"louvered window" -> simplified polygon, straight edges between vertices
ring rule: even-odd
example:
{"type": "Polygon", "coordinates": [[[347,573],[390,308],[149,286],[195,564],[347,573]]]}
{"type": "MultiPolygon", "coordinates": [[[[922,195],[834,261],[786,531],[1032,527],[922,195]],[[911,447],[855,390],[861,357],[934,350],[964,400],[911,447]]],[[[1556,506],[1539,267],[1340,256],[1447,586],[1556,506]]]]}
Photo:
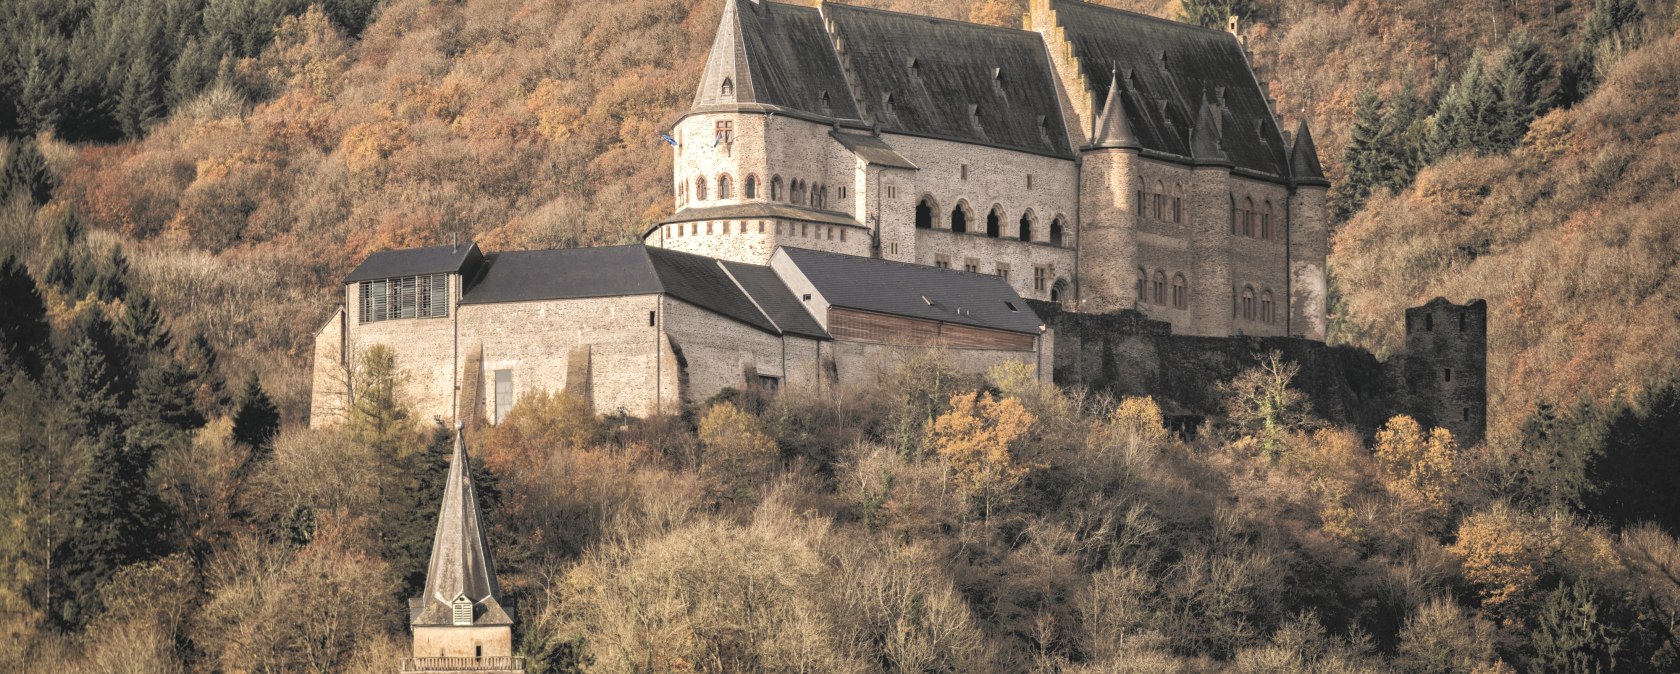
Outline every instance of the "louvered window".
{"type": "Polygon", "coordinates": [[[473,622],[473,603],[463,595],[457,597],[452,604],[453,619],[452,622],[456,625],[471,625],[473,622]]]}
{"type": "Polygon", "coordinates": [[[431,274],[427,275],[399,277],[361,282],[359,286],[360,322],[365,323],[395,319],[444,317],[448,315],[448,274],[431,274]]]}

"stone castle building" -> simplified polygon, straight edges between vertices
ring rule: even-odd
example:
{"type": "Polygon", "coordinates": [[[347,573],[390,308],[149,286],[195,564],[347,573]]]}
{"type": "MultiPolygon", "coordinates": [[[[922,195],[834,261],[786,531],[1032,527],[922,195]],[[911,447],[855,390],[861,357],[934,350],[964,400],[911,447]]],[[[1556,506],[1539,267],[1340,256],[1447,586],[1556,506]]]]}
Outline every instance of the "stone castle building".
{"type": "Polygon", "coordinates": [[[761,265],[782,245],[998,275],[1026,298],[1057,301],[1084,313],[1134,309],[1188,336],[1296,336],[1323,341],[1326,329],[1326,182],[1305,123],[1285,133],[1237,35],[1071,0],[1031,0],[1022,31],[823,2],[812,7],[757,0],[728,0],[691,108],[672,129],[674,213],[644,235],[647,245],[761,265]]]}
{"type": "Polygon", "coordinates": [[[403,660],[399,671],[444,674],[463,672],[489,672],[493,674],[521,674],[524,670],[524,657],[513,656],[512,631],[513,618],[501,602],[501,594],[481,518],[476,493],[468,465],[463,429],[458,426],[422,596],[409,600],[409,617],[413,636],[412,657],[403,660]]]}

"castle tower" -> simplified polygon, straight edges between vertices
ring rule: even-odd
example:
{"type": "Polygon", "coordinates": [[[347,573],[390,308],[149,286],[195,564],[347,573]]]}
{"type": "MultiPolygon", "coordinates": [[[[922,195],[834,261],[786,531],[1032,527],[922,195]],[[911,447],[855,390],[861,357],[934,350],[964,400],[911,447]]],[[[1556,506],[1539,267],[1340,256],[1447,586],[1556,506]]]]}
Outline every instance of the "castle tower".
{"type": "Polygon", "coordinates": [[[1405,389],[1411,401],[1410,407],[1420,423],[1448,428],[1461,446],[1467,447],[1483,441],[1486,428],[1486,401],[1487,309],[1485,301],[1479,299],[1460,306],[1438,297],[1421,306],[1405,310],[1406,340],[1405,389]]]}
{"type": "Polygon", "coordinates": [[[1125,92],[1117,70],[1111,70],[1108,92],[1101,109],[1092,110],[1091,143],[1081,149],[1083,159],[1079,189],[1082,240],[1078,297],[1080,311],[1105,312],[1134,307],[1138,299],[1133,276],[1137,254],[1136,235],[1137,209],[1135,185],[1141,147],[1128,114],[1125,92]]]}
{"type": "Polygon", "coordinates": [[[1290,170],[1293,186],[1289,201],[1289,225],[1288,240],[1290,264],[1290,280],[1289,333],[1317,341],[1325,341],[1328,329],[1327,277],[1328,227],[1326,201],[1329,183],[1323,174],[1311,133],[1303,119],[1298,126],[1290,151],[1290,170]]]}
{"type": "Polygon", "coordinates": [[[1232,242],[1227,230],[1230,178],[1234,165],[1225,149],[1222,120],[1223,111],[1211,104],[1204,95],[1189,140],[1193,168],[1191,180],[1190,216],[1195,267],[1191,289],[1192,334],[1210,335],[1235,335],[1234,314],[1237,298],[1232,267],[1232,242]]]}
{"type": "Polygon", "coordinates": [[[412,657],[404,660],[400,671],[438,673],[470,672],[523,673],[525,659],[512,655],[511,617],[500,603],[500,592],[482,524],[475,491],[468,466],[463,429],[458,425],[423,594],[410,600],[410,615],[413,638],[412,657]]]}

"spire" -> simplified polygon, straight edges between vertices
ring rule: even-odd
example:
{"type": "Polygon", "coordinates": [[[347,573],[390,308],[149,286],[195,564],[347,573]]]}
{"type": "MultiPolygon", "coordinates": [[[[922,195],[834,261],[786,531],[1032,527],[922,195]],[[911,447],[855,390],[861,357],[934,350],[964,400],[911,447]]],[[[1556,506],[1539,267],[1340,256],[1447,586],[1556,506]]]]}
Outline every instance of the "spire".
{"type": "Polygon", "coordinates": [[[747,48],[743,34],[742,19],[738,0],[724,0],[724,11],[693,102],[693,107],[756,101],[756,93],[748,62],[747,48]]]}
{"type": "Polygon", "coordinates": [[[1329,186],[1329,182],[1324,176],[1315,145],[1305,120],[1299,122],[1289,159],[1291,175],[1298,184],[1325,186],[1329,186]]]}
{"type": "Polygon", "coordinates": [[[513,622],[500,605],[500,593],[482,524],[475,490],[469,470],[463,428],[457,425],[453,454],[449,467],[424,588],[421,596],[411,603],[412,623],[416,625],[464,625],[456,616],[454,609],[458,599],[463,597],[472,607],[471,625],[505,625],[513,622]]]}
{"type": "Polygon", "coordinates": [[[1131,124],[1124,100],[1125,96],[1122,91],[1117,69],[1111,69],[1111,81],[1107,97],[1100,114],[1096,119],[1089,149],[1141,149],[1140,144],[1131,124]]]}
{"type": "Polygon", "coordinates": [[[1207,100],[1204,94],[1197,116],[1196,122],[1190,137],[1190,145],[1193,162],[1197,165],[1221,165],[1230,166],[1231,162],[1224,150],[1217,111],[1207,100]]]}

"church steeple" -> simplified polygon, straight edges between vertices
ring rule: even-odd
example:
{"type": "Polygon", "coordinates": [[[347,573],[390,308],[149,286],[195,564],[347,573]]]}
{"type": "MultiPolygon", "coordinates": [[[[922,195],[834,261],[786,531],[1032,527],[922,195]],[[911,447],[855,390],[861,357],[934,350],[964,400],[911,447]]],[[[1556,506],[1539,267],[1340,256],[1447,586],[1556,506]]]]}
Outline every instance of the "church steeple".
{"type": "Polygon", "coordinates": [[[1140,149],[1141,145],[1132,127],[1125,103],[1125,98],[1117,69],[1112,69],[1111,74],[1111,81],[1107,97],[1102,109],[1096,118],[1089,149],[1140,149]]]}
{"type": "Polygon", "coordinates": [[[473,671],[523,672],[523,659],[512,655],[511,631],[512,619],[501,603],[501,596],[470,471],[463,428],[458,425],[438,518],[423,594],[410,600],[410,618],[414,636],[413,657],[404,664],[403,672],[453,671],[461,668],[462,659],[474,659],[473,671]]]}

